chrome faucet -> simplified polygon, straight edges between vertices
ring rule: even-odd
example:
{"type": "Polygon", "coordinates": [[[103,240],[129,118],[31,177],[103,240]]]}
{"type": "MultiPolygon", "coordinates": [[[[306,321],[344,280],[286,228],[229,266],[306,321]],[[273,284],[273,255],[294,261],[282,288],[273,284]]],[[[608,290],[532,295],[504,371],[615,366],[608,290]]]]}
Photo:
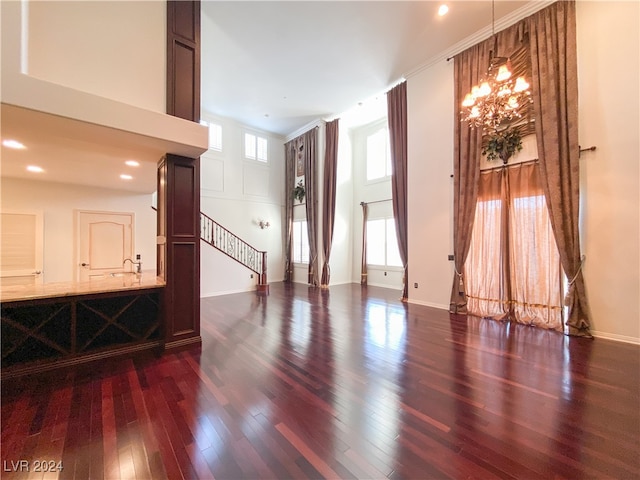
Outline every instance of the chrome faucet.
{"type": "Polygon", "coordinates": [[[135,262],[129,258],[125,258],[123,262],[123,268],[127,261],[131,262],[132,265],[136,265],[136,273],[142,273],[142,263],[140,259],[140,255],[137,255],[136,258],[139,261],[135,262]]]}

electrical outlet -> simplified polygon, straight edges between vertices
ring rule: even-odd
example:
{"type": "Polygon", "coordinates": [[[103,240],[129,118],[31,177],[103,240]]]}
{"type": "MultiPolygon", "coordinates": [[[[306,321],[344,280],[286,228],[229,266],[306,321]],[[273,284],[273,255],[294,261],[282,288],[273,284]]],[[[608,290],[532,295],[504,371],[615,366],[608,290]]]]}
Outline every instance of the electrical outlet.
{"type": "Polygon", "coordinates": [[[448,259],[449,261],[453,261],[455,260],[454,255],[450,255],[452,254],[448,255],[448,259]]]}
{"type": "Polygon", "coordinates": [[[385,276],[387,276],[387,272],[385,270],[384,275],[385,276]]]}
{"type": "Polygon", "coordinates": [[[416,283],[418,282],[414,283],[414,288],[416,288],[417,290],[418,286],[418,283],[416,283]]]}
{"type": "Polygon", "coordinates": [[[253,279],[254,278],[254,274],[250,274],[250,278],[253,279]]]}

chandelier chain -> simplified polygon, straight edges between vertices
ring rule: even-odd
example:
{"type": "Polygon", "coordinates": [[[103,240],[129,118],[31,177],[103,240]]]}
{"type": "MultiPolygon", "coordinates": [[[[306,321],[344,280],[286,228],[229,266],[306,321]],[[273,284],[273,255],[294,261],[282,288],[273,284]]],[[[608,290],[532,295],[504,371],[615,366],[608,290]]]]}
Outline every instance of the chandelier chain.
{"type": "Polygon", "coordinates": [[[494,132],[498,132],[499,126],[506,121],[511,121],[521,117],[522,106],[532,101],[529,83],[522,77],[514,78],[509,57],[497,57],[497,38],[495,32],[495,0],[492,0],[492,32],[493,48],[490,52],[489,65],[485,76],[465,97],[462,103],[461,121],[466,121],[471,128],[479,127],[488,128],[494,132]]]}

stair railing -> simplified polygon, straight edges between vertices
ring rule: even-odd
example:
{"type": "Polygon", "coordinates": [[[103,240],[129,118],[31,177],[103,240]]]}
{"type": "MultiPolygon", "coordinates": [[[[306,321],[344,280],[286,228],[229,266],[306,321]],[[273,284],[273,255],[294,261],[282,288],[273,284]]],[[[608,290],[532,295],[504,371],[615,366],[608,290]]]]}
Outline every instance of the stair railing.
{"type": "Polygon", "coordinates": [[[200,216],[201,222],[201,239],[210,245],[246,267],[258,275],[258,281],[259,285],[267,285],[267,252],[258,250],[216,222],[205,214],[201,212],[200,216]]]}

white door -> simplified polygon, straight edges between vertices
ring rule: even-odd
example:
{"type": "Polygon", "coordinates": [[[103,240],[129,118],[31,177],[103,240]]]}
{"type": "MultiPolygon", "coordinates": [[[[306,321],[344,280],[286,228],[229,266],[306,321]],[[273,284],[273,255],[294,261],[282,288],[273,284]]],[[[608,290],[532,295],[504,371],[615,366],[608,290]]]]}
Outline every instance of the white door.
{"type": "Polygon", "coordinates": [[[0,217],[0,284],[4,286],[13,285],[34,285],[42,283],[43,273],[43,213],[1,212],[0,217]]]}
{"type": "Polygon", "coordinates": [[[127,262],[126,268],[123,261],[127,258],[132,259],[133,247],[133,235],[134,213],[97,212],[79,211],[78,216],[79,235],[78,248],[78,281],[85,281],[97,277],[102,277],[106,274],[127,271],[131,271],[131,263],[127,262]]]}

